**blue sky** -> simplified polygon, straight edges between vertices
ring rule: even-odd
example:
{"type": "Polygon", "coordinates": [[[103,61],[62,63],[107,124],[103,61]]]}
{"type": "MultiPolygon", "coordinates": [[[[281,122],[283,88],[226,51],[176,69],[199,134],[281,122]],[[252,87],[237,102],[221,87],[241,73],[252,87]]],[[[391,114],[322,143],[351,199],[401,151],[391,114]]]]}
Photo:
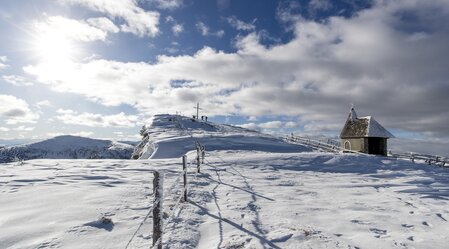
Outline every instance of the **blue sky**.
{"type": "Polygon", "coordinates": [[[397,136],[447,141],[449,137],[449,71],[447,67],[449,60],[449,2],[442,0],[420,1],[416,0],[372,1],[346,0],[339,1],[321,0],[301,1],[279,0],[115,0],[46,0],[26,1],[4,0],[0,5],[0,139],[34,138],[40,139],[62,134],[73,134],[100,138],[137,139],[140,127],[158,113],[180,113],[190,116],[195,113],[193,106],[199,101],[210,120],[240,125],[269,132],[338,135],[352,103],[361,117],[371,115],[397,136]]]}

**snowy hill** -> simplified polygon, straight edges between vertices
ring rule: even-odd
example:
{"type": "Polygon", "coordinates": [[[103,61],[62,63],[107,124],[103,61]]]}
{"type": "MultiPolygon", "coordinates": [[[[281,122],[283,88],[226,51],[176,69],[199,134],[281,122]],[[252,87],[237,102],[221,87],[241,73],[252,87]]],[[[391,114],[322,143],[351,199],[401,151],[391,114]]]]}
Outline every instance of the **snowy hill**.
{"type": "Polygon", "coordinates": [[[220,150],[247,150],[271,152],[298,152],[311,151],[310,149],[302,146],[285,143],[284,141],[256,131],[246,129],[239,127],[208,122],[198,121],[184,116],[163,114],[164,115],[155,115],[152,122],[145,131],[146,135],[141,142],[136,148],[133,154],[133,158],[138,159],[148,159],[169,158],[180,157],[187,152],[195,149],[195,142],[198,142],[205,146],[207,151],[220,150]]]}
{"type": "MultiPolygon", "coordinates": [[[[248,130],[225,125],[198,122],[179,116],[157,115],[145,131],[146,135],[135,151],[135,155],[145,160],[82,160],[40,159],[26,161],[20,164],[14,162],[0,165],[0,249],[42,248],[111,248],[152,248],[153,171],[157,171],[164,175],[163,186],[163,248],[203,249],[218,248],[228,249],[311,248],[446,248],[449,243],[449,169],[385,157],[359,154],[310,152],[306,147],[287,144],[273,137],[248,130]],[[181,160],[179,156],[187,153],[188,202],[181,202],[183,190],[181,160]],[[197,173],[194,149],[196,140],[206,145],[205,163],[201,165],[201,173],[197,173]]],[[[65,152],[78,144],[86,144],[76,138],[66,138],[73,142],[60,147],[57,141],[47,141],[42,146],[54,149],[52,153],[65,152]]],[[[94,147],[111,144],[100,140],[89,144],[94,147]]]]}
{"type": "Polygon", "coordinates": [[[67,135],[65,136],[60,136],[39,142],[29,144],[20,146],[9,147],[0,149],[0,163],[10,162],[17,159],[26,160],[43,158],[76,159],[80,158],[89,159],[111,158],[112,159],[126,159],[130,158],[133,148],[133,146],[127,144],[115,142],[107,140],[92,139],[83,137],[71,136],[67,135]]]}

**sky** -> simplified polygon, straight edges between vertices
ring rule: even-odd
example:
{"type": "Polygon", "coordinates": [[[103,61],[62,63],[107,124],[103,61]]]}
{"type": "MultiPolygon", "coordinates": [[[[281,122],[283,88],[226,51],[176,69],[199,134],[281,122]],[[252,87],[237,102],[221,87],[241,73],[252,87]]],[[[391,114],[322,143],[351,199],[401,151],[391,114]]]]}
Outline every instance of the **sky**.
{"type": "Polygon", "coordinates": [[[319,134],[338,136],[353,104],[359,116],[372,116],[397,137],[444,141],[449,139],[449,0],[379,0],[375,1],[345,0],[336,1],[324,0],[299,1],[283,0],[80,0],[1,0],[0,6],[0,139],[41,139],[66,134],[122,140],[138,140],[141,126],[151,121],[153,115],[163,113],[179,113],[188,116],[196,114],[194,107],[198,101],[202,109],[199,115],[207,115],[211,121],[233,124],[277,134],[319,134]]]}

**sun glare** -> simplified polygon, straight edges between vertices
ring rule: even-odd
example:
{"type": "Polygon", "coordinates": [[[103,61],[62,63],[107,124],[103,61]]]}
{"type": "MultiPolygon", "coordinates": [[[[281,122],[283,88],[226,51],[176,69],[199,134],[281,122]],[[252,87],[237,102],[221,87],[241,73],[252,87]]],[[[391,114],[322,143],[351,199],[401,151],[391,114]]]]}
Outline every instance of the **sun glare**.
{"type": "Polygon", "coordinates": [[[38,58],[43,62],[52,63],[62,63],[69,62],[72,60],[75,53],[75,48],[71,41],[63,36],[57,34],[45,33],[47,34],[42,34],[37,37],[36,38],[34,46],[34,49],[38,58]]]}

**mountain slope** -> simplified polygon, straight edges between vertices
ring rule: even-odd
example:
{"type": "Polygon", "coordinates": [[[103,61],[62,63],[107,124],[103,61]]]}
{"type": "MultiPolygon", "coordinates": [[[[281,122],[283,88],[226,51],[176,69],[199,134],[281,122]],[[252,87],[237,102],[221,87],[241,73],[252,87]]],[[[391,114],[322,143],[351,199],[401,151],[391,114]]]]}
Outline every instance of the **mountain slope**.
{"type": "Polygon", "coordinates": [[[152,122],[145,131],[141,143],[137,145],[133,155],[134,159],[151,159],[172,158],[179,157],[188,152],[195,149],[195,143],[198,142],[205,146],[207,151],[222,150],[248,150],[270,152],[281,152],[288,153],[310,151],[310,149],[303,146],[297,145],[289,144],[275,137],[239,127],[195,120],[184,116],[163,114],[164,115],[155,115],[152,122]]]}
{"type": "Polygon", "coordinates": [[[67,135],[65,136],[60,136],[39,142],[29,144],[20,146],[10,147],[0,149],[0,163],[10,162],[16,160],[25,160],[45,158],[54,159],[102,159],[106,158],[115,159],[129,159],[133,150],[133,146],[126,144],[106,140],[94,139],[67,135]]]}

